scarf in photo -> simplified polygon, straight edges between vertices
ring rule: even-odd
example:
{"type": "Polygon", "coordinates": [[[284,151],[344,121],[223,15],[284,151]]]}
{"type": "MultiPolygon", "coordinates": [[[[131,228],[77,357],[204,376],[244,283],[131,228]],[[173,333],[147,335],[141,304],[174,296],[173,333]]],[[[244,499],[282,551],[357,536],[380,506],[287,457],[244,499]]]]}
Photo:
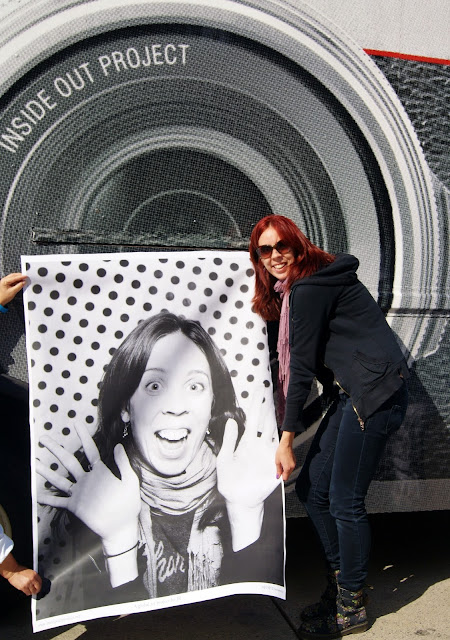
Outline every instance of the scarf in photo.
{"type": "Polygon", "coordinates": [[[188,591],[209,588],[218,584],[223,553],[218,526],[207,526],[201,530],[199,526],[202,516],[210,505],[214,496],[217,482],[216,469],[216,458],[209,446],[204,441],[198,454],[182,475],[168,478],[159,476],[146,467],[141,468],[141,498],[143,502],[140,515],[140,523],[141,539],[145,546],[144,554],[147,560],[147,569],[144,576],[144,582],[150,597],[157,597],[157,574],[155,544],[153,536],[151,510],[156,513],[178,515],[194,510],[194,517],[188,547],[188,591]]]}

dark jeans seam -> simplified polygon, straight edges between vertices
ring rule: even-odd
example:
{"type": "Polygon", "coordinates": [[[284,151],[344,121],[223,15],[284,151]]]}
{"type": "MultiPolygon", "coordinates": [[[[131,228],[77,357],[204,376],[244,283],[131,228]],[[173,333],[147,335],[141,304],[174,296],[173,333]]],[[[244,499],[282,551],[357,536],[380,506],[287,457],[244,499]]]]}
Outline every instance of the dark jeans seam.
{"type": "MultiPolygon", "coordinates": [[[[319,475],[314,485],[315,486],[311,485],[311,489],[309,493],[311,496],[311,501],[314,506],[315,504],[316,513],[320,514],[320,522],[321,532],[319,536],[322,540],[326,538],[327,544],[327,548],[330,549],[332,545],[331,546],[331,541],[328,535],[327,529],[324,523],[324,519],[321,511],[317,512],[317,505],[316,494],[319,483],[320,478],[324,475],[324,469],[326,468],[331,457],[334,457],[336,447],[334,446],[332,450],[329,454],[326,459],[326,464],[322,464],[322,470],[319,475]]],[[[330,506],[330,494],[328,489],[328,513],[330,513],[329,504],[330,506]]],[[[309,514],[308,506],[309,500],[309,494],[308,496],[305,505],[307,509],[309,514]]]]}

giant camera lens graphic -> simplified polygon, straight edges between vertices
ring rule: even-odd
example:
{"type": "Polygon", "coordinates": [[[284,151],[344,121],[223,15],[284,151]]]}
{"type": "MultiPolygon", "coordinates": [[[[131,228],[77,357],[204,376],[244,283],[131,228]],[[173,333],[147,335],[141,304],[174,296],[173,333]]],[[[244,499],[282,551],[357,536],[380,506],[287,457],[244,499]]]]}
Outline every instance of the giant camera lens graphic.
{"type": "MultiPolygon", "coordinates": [[[[400,446],[409,453],[407,463],[393,452],[394,470],[381,469],[380,480],[437,479],[432,491],[436,509],[443,503],[448,481],[448,402],[437,378],[448,360],[448,193],[430,172],[413,129],[394,91],[369,57],[309,9],[270,2],[211,2],[197,3],[117,2],[113,12],[106,3],[63,3],[55,15],[46,15],[42,6],[21,17],[29,29],[24,39],[13,20],[3,50],[0,80],[3,94],[0,131],[1,247],[2,273],[18,269],[19,254],[101,252],[151,248],[245,248],[253,225],[261,216],[273,212],[291,216],[314,242],[331,252],[349,251],[361,260],[360,277],[387,313],[414,366],[416,376],[405,432],[420,443],[420,452],[406,436],[400,446]]],[[[27,379],[22,325],[19,318],[2,345],[2,365],[15,377],[27,379]]],[[[430,496],[423,492],[414,508],[423,508],[430,496]]],[[[407,508],[412,505],[410,494],[402,497],[407,508]]]]}

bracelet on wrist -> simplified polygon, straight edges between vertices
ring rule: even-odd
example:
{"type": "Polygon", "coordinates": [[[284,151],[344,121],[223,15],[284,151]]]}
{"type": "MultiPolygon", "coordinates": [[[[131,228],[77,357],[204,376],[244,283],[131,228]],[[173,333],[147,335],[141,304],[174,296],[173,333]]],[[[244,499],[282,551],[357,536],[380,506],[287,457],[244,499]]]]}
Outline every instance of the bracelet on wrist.
{"type": "Polygon", "coordinates": [[[140,542],[135,542],[137,543],[130,548],[122,552],[115,554],[109,555],[105,554],[105,558],[108,559],[114,558],[125,554],[137,548],[139,543],[140,542]]]}

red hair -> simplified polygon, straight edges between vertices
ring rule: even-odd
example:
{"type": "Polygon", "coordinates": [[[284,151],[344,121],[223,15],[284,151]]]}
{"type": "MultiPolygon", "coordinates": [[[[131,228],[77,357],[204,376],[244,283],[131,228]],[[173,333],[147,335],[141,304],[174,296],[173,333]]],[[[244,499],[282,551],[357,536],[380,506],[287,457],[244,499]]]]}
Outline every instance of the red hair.
{"type": "Polygon", "coordinates": [[[280,315],[281,303],[279,295],[274,291],[275,277],[268,272],[258,255],[257,251],[260,235],[269,228],[273,228],[278,234],[281,240],[292,249],[295,261],[290,267],[286,282],[289,289],[294,281],[311,275],[323,266],[334,262],[335,256],[324,251],[312,243],[302,232],[291,219],[280,215],[268,215],[260,220],[255,226],[251,235],[249,247],[250,257],[255,270],[256,277],[255,282],[255,294],[253,298],[253,310],[261,316],[265,321],[278,320],[280,315]]]}

